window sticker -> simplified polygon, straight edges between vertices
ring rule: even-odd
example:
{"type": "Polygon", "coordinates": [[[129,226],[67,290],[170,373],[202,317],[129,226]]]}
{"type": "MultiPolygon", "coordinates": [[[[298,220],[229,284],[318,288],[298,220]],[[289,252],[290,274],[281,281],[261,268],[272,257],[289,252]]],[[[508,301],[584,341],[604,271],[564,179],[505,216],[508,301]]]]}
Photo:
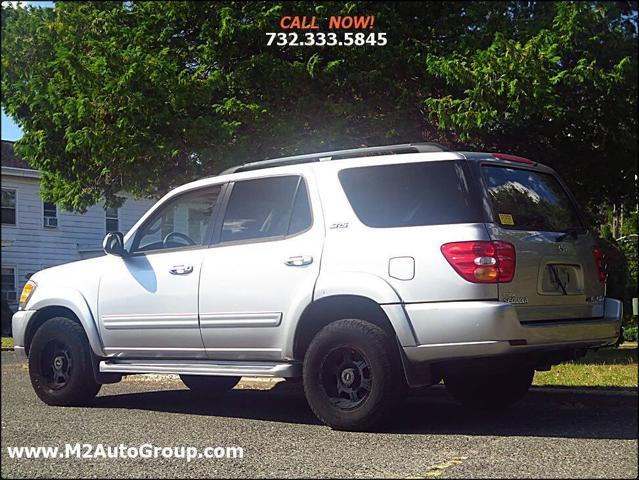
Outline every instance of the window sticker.
{"type": "Polygon", "coordinates": [[[504,225],[509,225],[511,226],[515,224],[513,217],[511,214],[505,214],[501,213],[497,216],[499,216],[500,223],[504,225]]]}

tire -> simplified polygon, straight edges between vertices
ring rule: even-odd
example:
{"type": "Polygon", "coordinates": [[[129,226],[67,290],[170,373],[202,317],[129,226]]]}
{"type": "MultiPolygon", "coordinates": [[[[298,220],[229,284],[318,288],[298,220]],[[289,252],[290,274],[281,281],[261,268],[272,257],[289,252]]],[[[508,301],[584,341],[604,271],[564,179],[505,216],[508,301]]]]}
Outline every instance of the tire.
{"type": "Polygon", "coordinates": [[[306,353],[303,366],[303,384],[306,397],[310,407],[319,420],[336,430],[361,431],[377,426],[396,403],[403,390],[403,374],[394,337],[375,325],[365,321],[354,319],[345,319],[331,323],[322,329],[313,339],[306,353]]]}
{"type": "Polygon", "coordinates": [[[47,321],[36,331],[30,346],[28,363],[31,382],[37,396],[46,404],[60,406],[80,406],[89,403],[97,394],[101,387],[95,380],[92,364],[92,358],[87,337],[81,325],[71,319],[63,317],[56,317],[47,321]]]}
{"type": "Polygon", "coordinates": [[[506,408],[520,400],[528,391],[532,383],[534,375],[534,368],[519,368],[507,372],[495,373],[481,373],[453,375],[445,377],[445,386],[452,397],[465,407],[483,410],[496,410],[506,408]]]}
{"type": "Polygon", "coordinates": [[[211,395],[217,395],[225,393],[230,390],[240,381],[241,377],[231,376],[212,376],[190,375],[180,375],[180,378],[185,385],[192,391],[197,393],[211,395]]]}

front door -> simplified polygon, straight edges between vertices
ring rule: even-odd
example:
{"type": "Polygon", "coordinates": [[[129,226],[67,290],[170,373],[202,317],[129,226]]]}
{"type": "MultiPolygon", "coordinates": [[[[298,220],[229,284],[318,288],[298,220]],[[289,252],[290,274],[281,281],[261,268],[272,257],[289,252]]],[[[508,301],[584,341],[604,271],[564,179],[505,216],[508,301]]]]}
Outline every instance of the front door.
{"type": "Polygon", "coordinates": [[[320,218],[313,222],[309,190],[304,178],[294,175],[288,175],[234,182],[215,246],[206,251],[202,266],[199,306],[202,336],[208,356],[215,359],[281,360],[285,326],[293,318],[301,313],[300,309],[312,301],[312,294],[319,270],[323,231],[320,218]]]}
{"type": "Polygon", "coordinates": [[[151,358],[195,358],[205,356],[198,320],[198,298],[199,278],[203,255],[211,237],[215,210],[221,186],[211,186],[177,195],[165,201],[136,232],[129,247],[129,254],[122,258],[113,257],[113,267],[101,279],[99,294],[99,324],[106,352],[124,357],[151,358]]]}

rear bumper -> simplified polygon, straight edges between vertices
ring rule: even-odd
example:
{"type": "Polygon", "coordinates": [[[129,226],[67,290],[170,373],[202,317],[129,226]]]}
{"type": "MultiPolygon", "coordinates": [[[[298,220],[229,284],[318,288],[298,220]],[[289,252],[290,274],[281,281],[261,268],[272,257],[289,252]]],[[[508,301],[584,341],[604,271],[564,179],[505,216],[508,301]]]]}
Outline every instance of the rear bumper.
{"type": "Polygon", "coordinates": [[[404,306],[418,342],[418,346],[403,346],[404,351],[408,360],[413,363],[433,362],[442,360],[504,355],[545,350],[557,350],[572,348],[588,348],[614,344],[620,334],[622,311],[622,304],[618,300],[605,298],[604,317],[596,319],[575,319],[522,325],[519,321],[514,307],[508,303],[493,301],[482,301],[412,304],[404,306]]]}

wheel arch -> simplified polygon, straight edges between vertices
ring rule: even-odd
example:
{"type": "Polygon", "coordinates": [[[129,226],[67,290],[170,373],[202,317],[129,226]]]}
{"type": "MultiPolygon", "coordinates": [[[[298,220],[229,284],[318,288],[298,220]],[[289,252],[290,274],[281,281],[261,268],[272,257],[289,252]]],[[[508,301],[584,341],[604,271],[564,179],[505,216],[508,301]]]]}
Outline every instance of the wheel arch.
{"type": "Polygon", "coordinates": [[[292,348],[292,357],[296,360],[303,360],[306,351],[313,337],[325,326],[340,319],[353,318],[364,320],[377,325],[402,343],[402,334],[406,331],[402,325],[399,330],[395,324],[403,319],[391,319],[394,315],[389,315],[381,305],[374,300],[366,296],[351,294],[339,294],[325,297],[315,300],[304,309],[297,323],[292,348]]]}
{"type": "Polygon", "coordinates": [[[103,350],[96,323],[84,296],[79,291],[68,288],[57,288],[49,290],[41,287],[36,290],[36,294],[27,307],[31,310],[36,310],[35,314],[29,319],[29,323],[25,326],[24,347],[27,354],[34,334],[47,320],[59,316],[63,316],[79,323],[85,332],[93,353],[100,357],[106,356],[103,350]]]}

